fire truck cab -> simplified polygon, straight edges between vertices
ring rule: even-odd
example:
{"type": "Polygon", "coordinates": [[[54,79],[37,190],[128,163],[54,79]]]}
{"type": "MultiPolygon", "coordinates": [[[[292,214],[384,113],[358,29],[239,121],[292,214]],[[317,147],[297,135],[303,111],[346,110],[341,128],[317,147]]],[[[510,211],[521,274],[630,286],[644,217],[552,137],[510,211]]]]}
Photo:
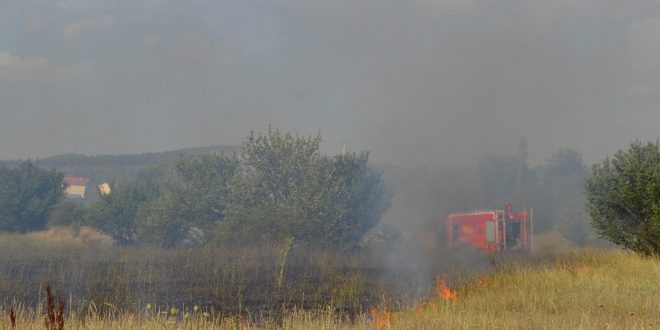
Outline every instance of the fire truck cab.
{"type": "Polygon", "coordinates": [[[453,248],[467,245],[487,253],[494,253],[508,251],[530,251],[532,247],[532,221],[533,213],[532,209],[514,212],[511,203],[507,203],[505,210],[491,210],[449,214],[445,224],[446,240],[449,248],[453,248]]]}

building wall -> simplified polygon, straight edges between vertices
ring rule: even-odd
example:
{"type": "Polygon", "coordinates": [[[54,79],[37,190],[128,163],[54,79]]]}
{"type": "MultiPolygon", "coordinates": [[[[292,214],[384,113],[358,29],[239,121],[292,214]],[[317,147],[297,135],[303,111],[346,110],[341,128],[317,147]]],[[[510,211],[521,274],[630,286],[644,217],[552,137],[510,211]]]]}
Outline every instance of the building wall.
{"type": "Polygon", "coordinates": [[[74,185],[68,185],[65,190],[65,194],[70,197],[74,197],[85,198],[86,186],[74,185]]]}

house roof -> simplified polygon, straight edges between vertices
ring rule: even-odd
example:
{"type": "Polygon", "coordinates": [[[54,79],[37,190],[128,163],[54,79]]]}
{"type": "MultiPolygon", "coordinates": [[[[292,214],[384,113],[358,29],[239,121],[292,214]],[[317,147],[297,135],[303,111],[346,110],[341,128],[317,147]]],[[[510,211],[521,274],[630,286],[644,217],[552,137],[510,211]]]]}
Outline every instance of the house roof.
{"type": "Polygon", "coordinates": [[[68,185],[72,185],[85,186],[89,183],[90,179],[81,177],[65,176],[64,179],[64,183],[66,183],[68,185]]]}

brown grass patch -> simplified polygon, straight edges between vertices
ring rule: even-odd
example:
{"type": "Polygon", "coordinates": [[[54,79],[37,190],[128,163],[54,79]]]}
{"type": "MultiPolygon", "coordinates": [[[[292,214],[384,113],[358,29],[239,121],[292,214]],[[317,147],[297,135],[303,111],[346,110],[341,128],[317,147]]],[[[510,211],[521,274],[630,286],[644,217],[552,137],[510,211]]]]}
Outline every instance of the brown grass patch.
{"type": "Polygon", "coordinates": [[[76,245],[81,245],[94,244],[108,246],[113,245],[113,240],[109,237],[90,227],[84,226],[77,231],[70,227],[66,226],[57,226],[44,231],[32,232],[20,235],[28,239],[76,245]]]}

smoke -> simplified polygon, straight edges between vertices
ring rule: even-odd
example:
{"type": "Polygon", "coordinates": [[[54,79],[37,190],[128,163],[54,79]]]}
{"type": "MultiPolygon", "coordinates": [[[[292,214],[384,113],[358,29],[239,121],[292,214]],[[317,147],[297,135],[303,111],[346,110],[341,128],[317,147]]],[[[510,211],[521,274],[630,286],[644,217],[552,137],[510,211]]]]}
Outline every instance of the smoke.
{"type": "MultiPolygon", "coordinates": [[[[404,242],[415,242],[388,250],[391,265],[406,267],[426,276],[456,263],[444,257],[437,235],[448,212],[499,207],[474,198],[476,182],[474,171],[483,155],[514,155],[521,136],[529,143],[529,164],[540,164],[559,148],[577,149],[590,164],[638,139],[658,140],[660,92],[660,3],[651,0],[633,1],[570,0],[550,1],[426,0],[244,1],[113,1],[61,0],[57,1],[0,1],[0,159],[50,156],[63,153],[111,154],[169,150],[202,145],[238,145],[249,132],[272,126],[309,135],[321,130],[324,152],[337,153],[347,141],[349,150],[370,150],[373,161],[418,169],[412,172],[393,166],[386,171],[395,194],[392,209],[382,222],[404,242]]],[[[460,268],[480,270],[488,265],[487,260],[467,258],[456,258],[460,268]]]]}
{"type": "Polygon", "coordinates": [[[659,5],[654,1],[457,1],[453,0],[373,1],[309,1],[289,0],[273,2],[226,1],[162,2],[104,2],[69,0],[45,3],[30,1],[0,3],[0,91],[1,107],[0,140],[4,142],[0,158],[40,157],[67,152],[99,154],[155,151],[214,144],[238,144],[250,130],[261,130],[269,124],[307,134],[321,130],[327,152],[338,152],[345,141],[352,150],[371,149],[374,160],[409,166],[438,166],[474,163],[482,153],[511,153],[522,136],[538,151],[530,153],[532,162],[560,147],[577,148],[589,162],[602,158],[636,138],[655,140],[660,119],[657,113],[660,47],[655,38],[660,30],[659,5]]]}

